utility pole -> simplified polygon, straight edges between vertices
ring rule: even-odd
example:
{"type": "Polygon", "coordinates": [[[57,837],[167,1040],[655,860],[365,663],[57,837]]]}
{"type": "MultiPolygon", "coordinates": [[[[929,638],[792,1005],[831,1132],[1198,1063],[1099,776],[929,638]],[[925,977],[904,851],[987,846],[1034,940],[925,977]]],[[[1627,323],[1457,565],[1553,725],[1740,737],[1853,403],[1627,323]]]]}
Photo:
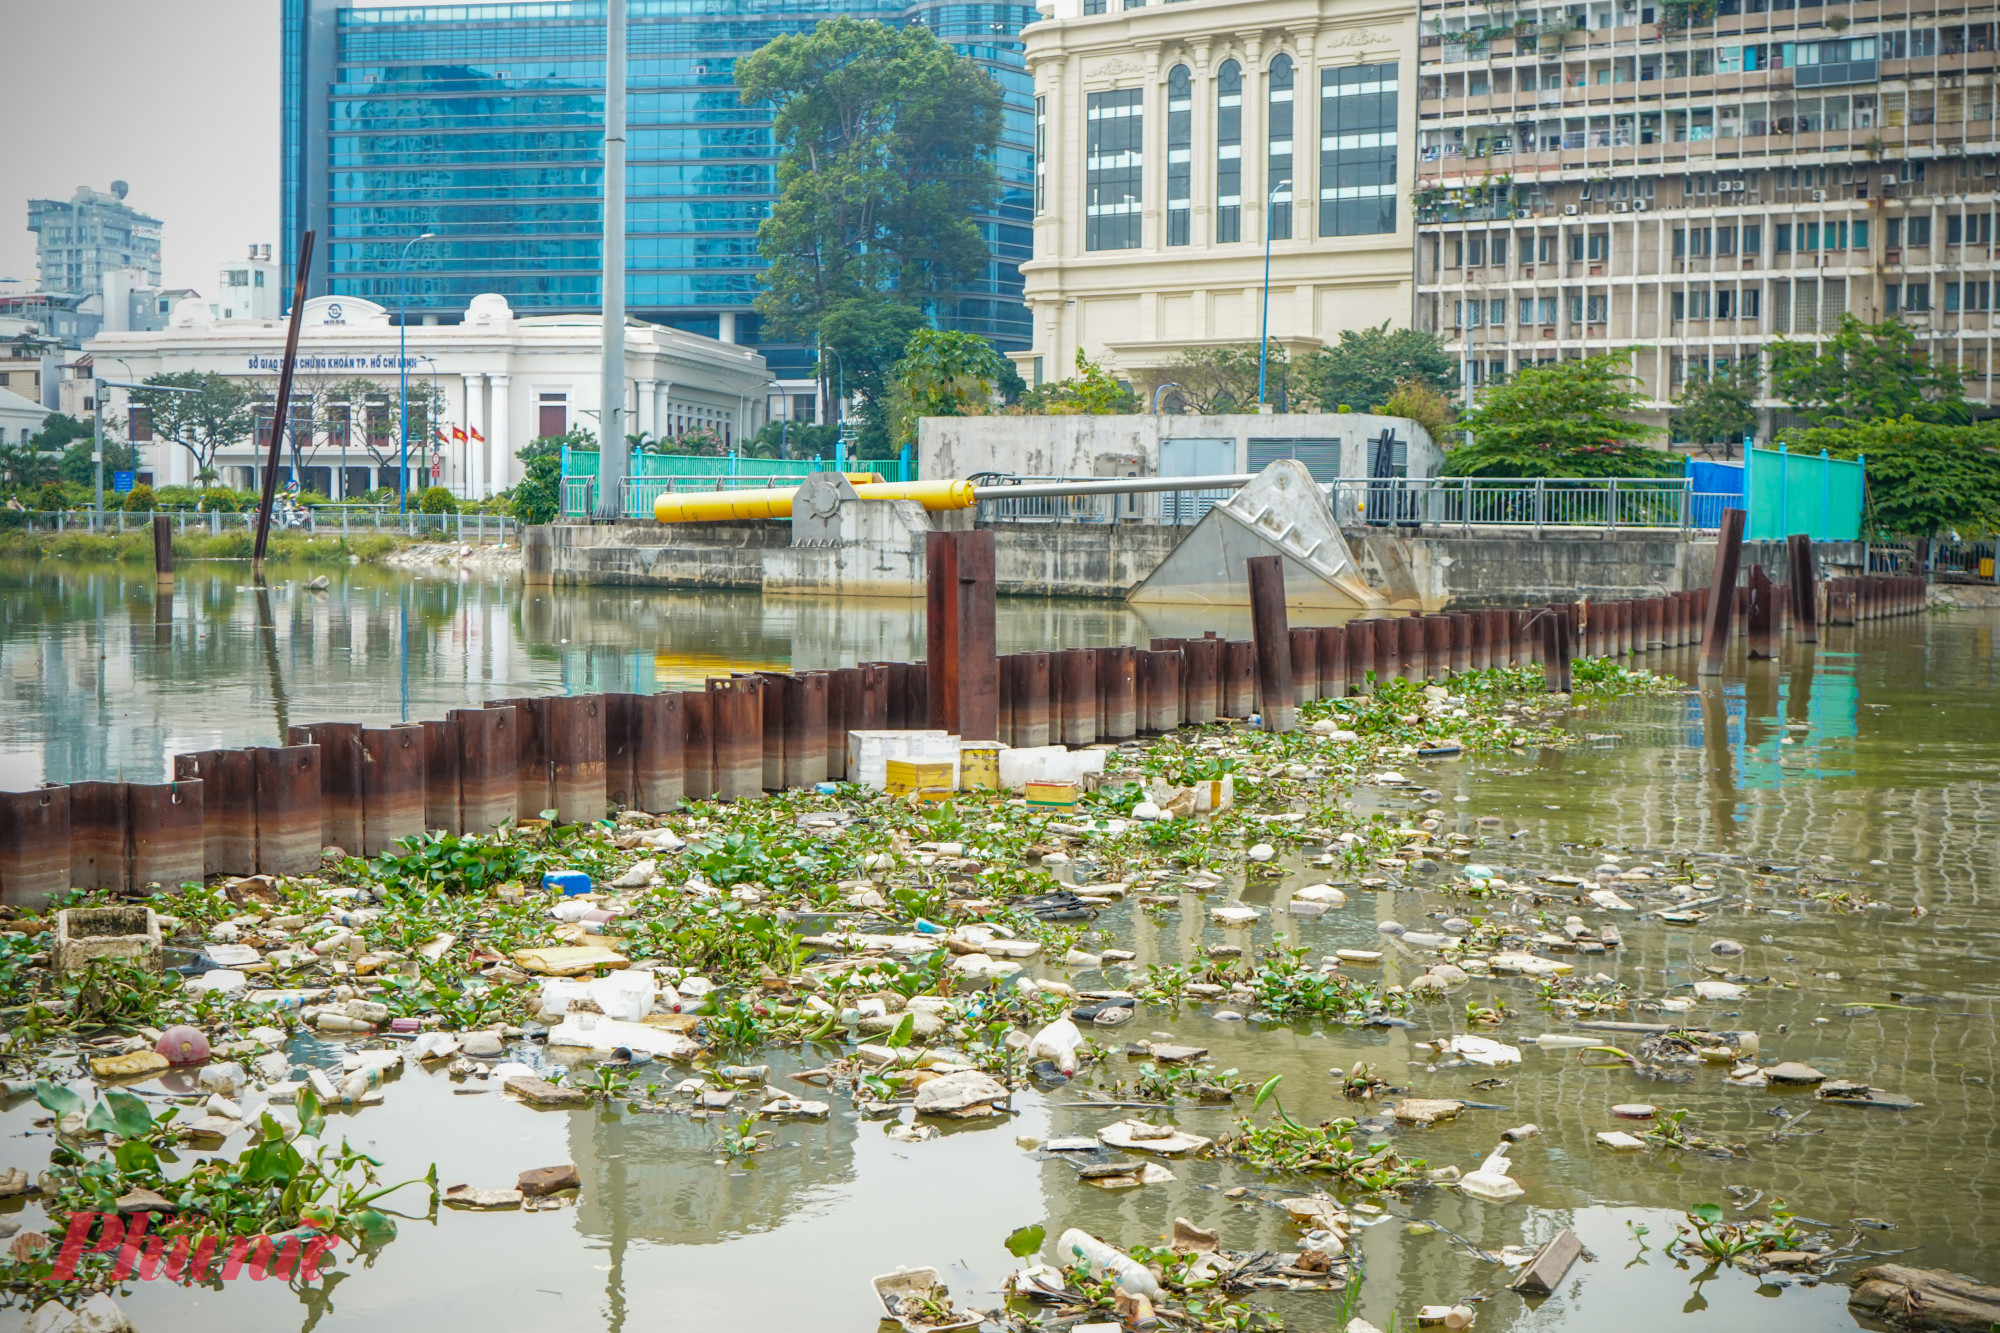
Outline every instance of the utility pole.
{"type": "Polygon", "coordinates": [[[606,0],[606,80],[604,100],[602,306],[603,329],[600,396],[599,489],[598,517],[613,521],[623,516],[623,484],[630,471],[629,445],[624,432],[625,312],[626,0],[606,0]]]}

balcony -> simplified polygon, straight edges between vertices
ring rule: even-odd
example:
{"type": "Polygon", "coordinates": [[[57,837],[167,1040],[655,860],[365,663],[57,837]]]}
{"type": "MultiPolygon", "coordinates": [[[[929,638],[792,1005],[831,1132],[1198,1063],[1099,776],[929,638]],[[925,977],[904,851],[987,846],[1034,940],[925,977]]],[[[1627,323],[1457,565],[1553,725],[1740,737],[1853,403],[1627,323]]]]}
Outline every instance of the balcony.
{"type": "Polygon", "coordinates": [[[1820,64],[1804,64],[1794,68],[1794,86],[1798,89],[1879,82],[1879,61],[1872,59],[1820,64]]]}

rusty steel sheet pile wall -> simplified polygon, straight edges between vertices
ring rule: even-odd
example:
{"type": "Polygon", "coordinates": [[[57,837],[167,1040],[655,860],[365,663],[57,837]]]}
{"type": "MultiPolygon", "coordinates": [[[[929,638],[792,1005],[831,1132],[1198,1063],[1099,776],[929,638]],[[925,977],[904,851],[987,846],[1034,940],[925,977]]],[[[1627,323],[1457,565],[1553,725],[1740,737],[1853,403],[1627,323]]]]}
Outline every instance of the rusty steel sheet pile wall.
{"type": "Polygon", "coordinates": [[[301,874],[319,865],[325,848],[373,857],[429,832],[475,834],[550,811],[562,823],[603,819],[614,806],[660,812],[689,799],[737,800],[846,778],[849,732],[931,726],[974,742],[1081,747],[1253,715],[1271,731],[1294,727],[1299,706],[1368,691],[1387,680],[1442,681],[1463,670],[1542,664],[1550,691],[1569,690],[1572,656],[1633,657],[1700,645],[1699,671],[1719,671],[1739,621],[1749,658],[1776,659],[1788,643],[1815,643],[1822,629],[1918,612],[1928,604],[1923,577],[1877,574],[1821,579],[1811,540],[1792,539],[1778,584],[1761,564],[1740,577],[1740,525],[1725,524],[1712,588],[1640,598],[1351,619],[1339,626],[1289,627],[1281,561],[1250,560],[1253,639],[1157,638],[1147,647],[1062,648],[996,656],[991,534],[933,533],[926,661],[869,663],[826,671],[737,673],[684,692],[525,696],[451,710],[444,719],[378,726],[332,721],[288,728],[285,745],[176,754],[170,783],[82,782],[0,794],[0,903],[33,909],[74,887],[138,893],[218,875],[301,874]]]}

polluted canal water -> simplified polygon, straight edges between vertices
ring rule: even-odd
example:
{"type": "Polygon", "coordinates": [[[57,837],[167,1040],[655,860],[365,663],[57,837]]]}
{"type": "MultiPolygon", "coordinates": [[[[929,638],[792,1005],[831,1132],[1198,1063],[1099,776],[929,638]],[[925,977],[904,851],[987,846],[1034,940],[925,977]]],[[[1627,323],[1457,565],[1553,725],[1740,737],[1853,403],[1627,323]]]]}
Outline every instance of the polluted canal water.
{"type": "MultiPolygon", "coordinates": [[[[99,1106],[115,1086],[184,1124],[217,1114],[201,1071],[240,1062],[233,1110],[326,1116],[317,1140],[370,1154],[393,1228],[342,1246],[317,1282],[127,1280],[111,1290],[138,1329],[457,1327],[871,1328],[884,1313],[873,1278],[933,1267],[955,1306],[1027,1327],[1116,1312],[1008,1299],[1009,1237],[1050,1265],[1073,1228],[1123,1251],[1169,1245],[1181,1218],[1232,1255],[1273,1254],[1225,1297],[1166,1295],[1167,1326],[1341,1328],[1352,1313],[1386,1329],[1462,1304],[1478,1329],[1852,1329],[1845,1280],[1877,1260],[2000,1278],[1984,1215],[2000,1194],[1990,1146],[2000,807],[1995,618],[1970,612],[1869,622],[1696,683],[1692,648],[1644,659],[1661,677],[1583,669],[1575,701],[1550,700],[1530,670],[1304,708],[1307,731],[1277,739],[1222,725],[1112,752],[1104,788],[1075,811],[1037,812],[1002,794],[922,806],[852,789],[682,810],[597,836],[525,828],[468,867],[415,858],[157,899],[169,962],[249,960],[248,986],[337,986],[440,1033],[507,1028],[499,1056],[418,1060],[409,1034],[352,1034],[226,993],[93,995],[38,1012],[53,933],[1,936],[9,1029],[0,1164],[39,1177],[58,1152],[102,1162],[110,1147],[37,1099],[35,1079],[99,1106]],[[678,991],[678,1007],[607,990],[562,1015],[517,951],[607,938],[678,991]],[[189,1021],[214,1042],[263,1040],[199,1066],[98,1079],[80,1062],[122,1049],[75,1015],[83,1002],[123,1033],[189,1021]],[[546,1038],[617,1021],[643,1005],[664,1051],[685,1030],[701,1052],[625,1065],[546,1038]],[[917,1115],[954,1083],[897,1067],[929,1049],[1010,1084],[1001,1115],[917,1115]],[[1134,820],[1141,784],[1228,774],[1237,803],[1214,819],[1134,820]],[[511,1192],[520,1173],[570,1164],[579,1186],[493,1212],[437,1205],[430,1185],[511,1192]],[[1586,1251],[1543,1299],[1510,1291],[1523,1259],[1568,1227],[1586,1251]],[[929,947],[983,917],[1040,946],[1007,976],[1002,956],[929,947]],[[542,1110],[486,1073],[504,1060],[585,1100],[542,1110]],[[611,919],[542,893],[541,872],[583,869],[611,919]],[[858,970],[846,931],[893,937],[904,950],[858,970]],[[1069,1011],[1085,1043],[1064,1083],[1062,1032],[1019,1050],[1069,1011]],[[370,1048],[408,1056],[378,1081],[352,1074],[370,1048]],[[1465,752],[1423,759],[1399,747],[1449,737],[1465,752]],[[1314,1131],[1336,1117],[1361,1121],[1340,1146],[1314,1131]]],[[[525,604],[517,586],[348,574],[319,599],[282,583],[267,598],[193,572],[165,623],[122,574],[37,569],[0,574],[0,785],[164,775],[174,751],[253,742],[323,716],[387,722],[508,694],[673,687],[707,673],[920,656],[922,609],[557,589],[525,604]]],[[[1087,646],[1245,624],[1142,622],[1120,607],[1002,604],[1000,648],[1087,646]]],[[[251,1132],[178,1144],[155,1132],[164,1196],[253,1150],[251,1132]]],[[[53,1226],[41,1196],[0,1198],[17,1237],[53,1226]]],[[[45,1297],[29,1256],[0,1269],[23,1306],[45,1297]]]]}

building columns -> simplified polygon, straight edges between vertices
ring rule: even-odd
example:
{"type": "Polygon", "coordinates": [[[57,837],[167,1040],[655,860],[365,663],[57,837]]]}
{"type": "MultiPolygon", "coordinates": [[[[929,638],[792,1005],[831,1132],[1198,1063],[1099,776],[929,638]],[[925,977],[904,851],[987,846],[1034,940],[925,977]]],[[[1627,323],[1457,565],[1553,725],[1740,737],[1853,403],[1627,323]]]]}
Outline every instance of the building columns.
{"type": "Polygon", "coordinates": [[[464,393],[467,439],[463,450],[464,468],[462,475],[453,478],[463,494],[470,498],[481,498],[485,467],[486,431],[484,395],[485,376],[482,372],[464,375],[464,393]]]}
{"type": "Polygon", "coordinates": [[[654,389],[658,381],[638,378],[635,382],[636,431],[642,435],[650,436],[656,434],[655,399],[654,389]]]}
{"type": "Polygon", "coordinates": [[[481,498],[486,498],[514,483],[514,464],[510,425],[509,402],[509,375],[497,373],[488,376],[491,387],[491,428],[488,435],[493,468],[484,480],[481,498]]]}

